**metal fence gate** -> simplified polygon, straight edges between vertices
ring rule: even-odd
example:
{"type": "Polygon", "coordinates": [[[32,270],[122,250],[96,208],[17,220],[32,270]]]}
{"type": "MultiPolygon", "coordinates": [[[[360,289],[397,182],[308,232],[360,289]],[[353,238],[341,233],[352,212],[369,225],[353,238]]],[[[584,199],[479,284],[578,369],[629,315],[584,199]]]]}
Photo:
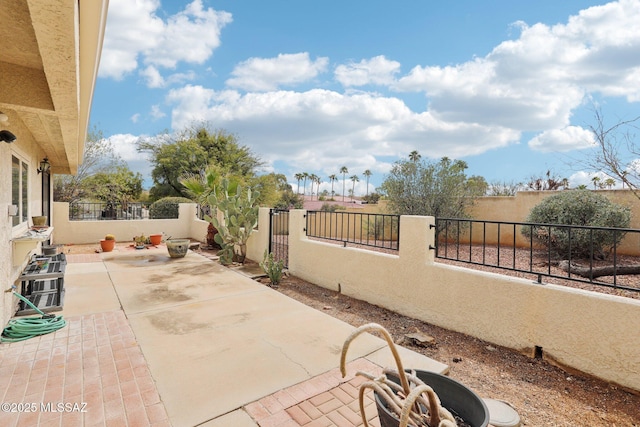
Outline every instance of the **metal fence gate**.
{"type": "Polygon", "coordinates": [[[280,209],[270,209],[269,252],[274,254],[274,260],[284,260],[284,267],[288,267],[288,257],[289,215],[289,211],[280,209]]]}

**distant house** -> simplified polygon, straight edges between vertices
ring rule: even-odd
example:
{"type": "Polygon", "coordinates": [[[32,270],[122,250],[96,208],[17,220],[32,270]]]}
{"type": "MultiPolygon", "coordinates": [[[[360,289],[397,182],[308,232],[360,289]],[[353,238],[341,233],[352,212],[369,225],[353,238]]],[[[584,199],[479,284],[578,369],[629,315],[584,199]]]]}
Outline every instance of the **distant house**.
{"type": "MultiPolygon", "coordinates": [[[[0,121],[0,229],[0,281],[4,291],[9,291],[32,254],[39,250],[45,235],[29,236],[33,216],[47,216],[51,225],[52,174],[75,174],[82,159],[96,77],[100,58],[108,8],[108,0],[1,0],[0,5],[0,121]]],[[[3,328],[16,310],[17,299],[10,292],[0,292],[0,318],[3,328]]]]}

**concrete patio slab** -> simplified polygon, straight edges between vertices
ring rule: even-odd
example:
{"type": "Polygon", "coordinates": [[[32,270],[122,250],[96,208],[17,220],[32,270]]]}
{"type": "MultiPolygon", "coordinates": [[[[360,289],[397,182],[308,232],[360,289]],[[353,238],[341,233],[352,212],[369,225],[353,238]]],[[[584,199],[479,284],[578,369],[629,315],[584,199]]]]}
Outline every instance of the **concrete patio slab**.
{"type": "Polygon", "coordinates": [[[65,285],[64,306],[61,314],[66,317],[104,312],[121,309],[121,305],[115,292],[112,281],[102,263],[90,263],[97,264],[94,272],[89,272],[93,269],[88,266],[82,266],[78,267],[78,264],[72,264],[68,266],[65,276],[65,285]]]}
{"type": "MultiPolygon", "coordinates": [[[[231,295],[227,290],[217,298],[137,313],[127,313],[134,331],[144,351],[173,425],[178,426],[194,425],[219,416],[290,385],[302,382],[337,366],[342,343],[353,329],[350,325],[307,307],[279,293],[238,274],[233,279],[241,290],[231,295]],[[253,287],[253,292],[247,292],[245,286],[253,287]]],[[[370,354],[385,345],[383,341],[371,336],[363,336],[349,352],[350,359],[370,354]]]]}
{"type": "MultiPolygon", "coordinates": [[[[320,311],[315,310],[239,273],[191,252],[183,259],[169,259],[164,248],[140,251],[125,250],[101,255],[91,263],[77,262],[69,265],[65,277],[66,297],[63,315],[70,318],[74,336],[43,336],[38,340],[53,347],[68,346],[74,353],[68,369],[71,376],[78,366],[87,366],[86,383],[54,385],[72,393],[92,396],[101,419],[85,418],[84,425],[174,426],[242,427],[296,425],[296,407],[307,408],[320,393],[344,396],[343,389],[352,390],[353,374],[358,370],[374,371],[392,365],[385,341],[366,333],[353,342],[348,354],[349,375],[344,379],[337,370],[343,342],[355,328],[320,311]],[[104,371],[95,369],[96,357],[106,364],[104,371]],[[115,388],[114,369],[123,384],[115,388]],[[107,344],[116,346],[109,353],[107,344]]],[[[401,349],[406,366],[445,372],[448,367],[405,349],[401,349]]],[[[32,385],[25,386],[24,396],[29,394],[29,388],[45,383],[39,376],[32,385]]],[[[25,351],[34,352],[33,344],[25,344],[25,351]]],[[[333,413],[327,411],[323,419],[333,419],[333,413]]],[[[23,421],[11,418],[12,427],[23,421]]],[[[9,352],[24,348],[11,345],[9,352]]],[[[56,335],[69,333],[65,328],[56,335]]],[[[15,374],[18,368],[8,367],[15,374]]]]}

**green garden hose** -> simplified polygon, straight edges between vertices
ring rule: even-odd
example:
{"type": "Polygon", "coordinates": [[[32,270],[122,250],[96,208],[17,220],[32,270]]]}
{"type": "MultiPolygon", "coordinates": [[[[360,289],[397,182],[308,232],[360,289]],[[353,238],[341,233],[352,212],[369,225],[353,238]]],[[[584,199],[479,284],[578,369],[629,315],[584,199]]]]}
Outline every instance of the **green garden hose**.
{"type": "Polygon", "coordinates": [[[16,342],[25,340],[36,336],[43,335],[56,331],[66,326],[66,322],[62,316],[57,316],[50,314],[46,314],[39,309],[27,299],[14,291],[13,294],[23,301],[40,314],[42,318],[30,318],[14,319],[10,320],[7,326],[3,331],[0,340],[2,342],[16,342]]]}

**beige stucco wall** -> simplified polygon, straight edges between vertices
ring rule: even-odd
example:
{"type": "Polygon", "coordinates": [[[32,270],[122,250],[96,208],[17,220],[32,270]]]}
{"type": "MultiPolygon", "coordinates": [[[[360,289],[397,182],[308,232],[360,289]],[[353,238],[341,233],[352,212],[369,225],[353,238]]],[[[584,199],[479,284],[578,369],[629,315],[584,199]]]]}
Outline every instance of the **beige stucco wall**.
{"type": "MultiPolygon", "coordinates": [[[[557,191],[529,191],[517,193],[514,197],[482,197],[477,200],[470,213],[472,218],[478,220],[506,222],[525,222],[531,209],[548,197],[558,193],[557,191]]],[[[630,228],[640,229],[640,201],[630,190],[591,190],[605,196],[613,202],[631,208],[631,219],[630,228]]],[[[640,233],[628,233],[618,248],[619,252],[623,254],[640,255],[640,233]]],[[[497,244],[497,225],[487,224],[486,235],[480,225],[476,223],[473,235],[473,242],[482,244],[483,234],[487,237],[486,244],[497,244]]],[[[507,226],[500,226],[500,244],[513,244],[514,229],[507,226]]],[[[529,240],[521,235],[519,226],[515,229],[516,246],[529,247],[529,240]]]]}
{"type": "Polygon", "coordinates": [[[97,243],[107,234],[114,234],[117,241],[131,241],[134,236],[142,234],[148,235],[162,233],[167,237],[180,238],[189,238],[199,241],[206,241],[207,226],[208,222],[197,219],[197,205],[190,203],[181,203],[179,207],[179,219],[112,220],[88,221],[69,221],[69,204],[64,202],[53,202],[54,230],[53,244],[78,244],[97,243]]]}
{"type": "Polygon", "coordinates": [[[269,246],[269,242],[270,208],[263,207],[259,209],[259,219],[258,226],[252,233],[247,243],[247,258],[254,261],[259,262],[263,260],[265,250],[267,250],[269,246]]]}
{"type": "Polygon", "coordinates": [[[289,243],[289,269],[292,274],[314,283],[430,323],[467,334],[496,344],[532,354],[535,347],[541,347],[545,356],[565,365],[640,391],[640,329],[633,326],[640,324],[640,301],[552,285],[542,285],[516,278],[434,263],[433,252],[428,249],[434,238],[429,226],[434,218],[402,216],[401,223],[400,250],[397,256],[310,240],[304,234],[304,210],[291,211],[289,243]]]}

